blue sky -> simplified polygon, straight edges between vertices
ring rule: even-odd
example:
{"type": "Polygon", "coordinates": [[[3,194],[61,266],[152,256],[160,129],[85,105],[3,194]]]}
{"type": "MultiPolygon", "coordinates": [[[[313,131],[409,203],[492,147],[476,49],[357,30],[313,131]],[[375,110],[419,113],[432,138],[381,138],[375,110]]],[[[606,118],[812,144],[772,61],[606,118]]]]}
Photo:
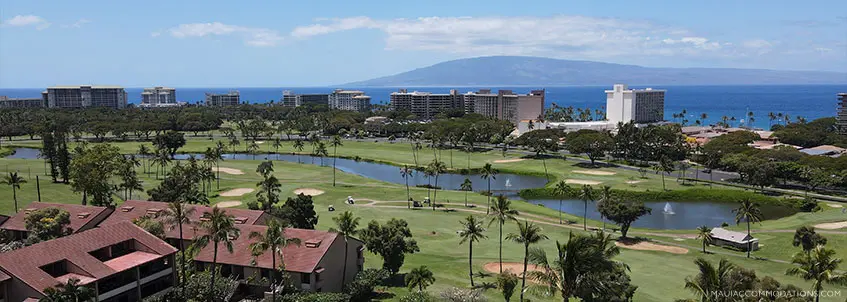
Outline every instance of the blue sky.
{"type": "Polygon", "coordinates": [[[489,1],[339,1],[312,0],[306,1],[64,1],[0,0],[0,88],[37,88],[60,84],[113,84],[131,87],[162,85],[181,87],[280,87],[333,85],[397,73],[451,59],[490,55],[522,55],[599,61],[660,67],[721,67],[847,71],[847,1],[830,0],[812,1],[716,1],[563,1],[559,0],[489,1]]]}

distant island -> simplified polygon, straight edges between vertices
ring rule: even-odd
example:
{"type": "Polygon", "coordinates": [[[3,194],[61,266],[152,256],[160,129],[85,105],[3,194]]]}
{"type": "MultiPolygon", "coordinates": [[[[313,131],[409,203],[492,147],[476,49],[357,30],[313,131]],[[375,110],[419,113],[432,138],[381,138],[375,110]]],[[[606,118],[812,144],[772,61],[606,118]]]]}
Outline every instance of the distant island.
{"type": "Polygon", "coordinates": [[[433,86],[555,86],[578,85],[610,85],[614,83],[628,83],[634,85],[770,85],[793,84],[838,84],[847,83],[847,73],[816,71],[791,71],[756,69],[712,68],[658,68],[587,61],[578,61],[536,57],[514,56],[490,56],[453,60],[393,75],[368,80],[349,83],[342,85],[349,87],[433,86]]]}

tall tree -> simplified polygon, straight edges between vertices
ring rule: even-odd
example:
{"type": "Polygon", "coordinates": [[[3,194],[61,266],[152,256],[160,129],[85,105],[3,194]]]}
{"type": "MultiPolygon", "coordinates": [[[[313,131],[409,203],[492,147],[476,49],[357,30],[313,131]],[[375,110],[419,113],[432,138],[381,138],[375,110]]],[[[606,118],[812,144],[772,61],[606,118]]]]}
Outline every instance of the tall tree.
{"type": "Polygon", "coordinates": [[[158,149],[166,150],[172,159],[173,158],[177,150],[185,145],[186,141],[183,133],[177,131],[169,130],[164,133],[156,136],[153,140],[153,145],[158,149]]]}
{"type": "Polygon", "coordinates": [[[314,206],[312,196],[303,194],[301,193],[294,197],[288,197],[285,203],[279,207],[271,207],[270,210],[273,215],[282,219],[288,223],[288,225],[294,228],[307,229],[314,229],[318,222],[318,216],[314,209],[314,206]]]}
{"type": "Polygon", "coordinates": [[[556,185],[553,190],[555,195],[559,197],[559,205],[558,209],[559,215],[559,224],[563,223],[562,215],[563,211],[562,207],[563,199],[571,193],[571,188],[564,180],[560,180],[556,185]]]}
{"type": "Polygon", "coordinates": [[[417,286],[419,292],[421,292],[427,287],[435,282],[435,278],[431,270],[430,270],[425,266],[421,266],[411,270],[405,277],[406,286],[410,289],[416,288],[417,286]]]}
{"type": "Polygon", "coordinates": [[[420,251],[419,247],[414,239],[406,221],[401,219],[392,218],[383,225],[376,221],[371,221],[366,228],[358,232],[366,247],[370,251],[383,257],[383,268],[392,274],[396,274],[403,265],[406,253],[412,254],[420,251]]]}
{"type": "MultiPolygon", "coordinates": [[[[293,142],[293,148],[298,152],[302,152],[304,148],[304,144],[303,144],[302,140],[298,139],[293,142]]],[[[298,154],[298,157],[297,155],[298,163],[300,163],[300,157],[298,154]]]]}
{"type": "Polygon", "coordinates": [[[144,144],[140,144],[137,152],[140,157],[141,155],[143,166],[143,170],[146,175],[148,172],[148,167],[146,163],[148,160],[148,156],[152,155],[150,149],[144,144]]]}
{"type": "Polygon", "coordinates": [[[340,136],[336,135],[334,135],[332,140],[330,144],[333,148],[334,149],[333,153],[333,186],[337,185],[336,184],[336,169],[337,153],[337,149],[339,146],[343,146],[343,143],[340,136]]]}
{"type": "Polygon", "coordinates": [[[502,273],[502,252],[503,230],[503,226],[506,221],[516,220],[516,216],[520,213],[517,210],[511,209],[511,201],[501,194],[490,208],[489,214],[489,227],[496,221],[499,225],[499,258],[498,256],[499,264],[499,273],[502,273]]]}
{"type": "MultiPolygon", "coordinates": [[[[180,266],[180,276],[182,280],[181,284],[185,284],[187,281],[186,269],[187,265],[185,243],[183,235],[183,225],[191,223],[190,218],[194,215],[196,208],[187,206],[179,200],[175,200],[168,202],[167,208],[163,213],[163,222],[172,230],[178,227],[179,239],[179,247],[182,263],[180,266]]],[[[184,295],[185,290],[183,286],[182,290],[184,295]]]]}
{"type": "Polygon", "coordinates": [[[259,192],[257,192],[257,199],[261,206],[261,210],[268,212],[270,212],[279,201],[279,195],[281,191],[281,185],[278,179],[273,174],[273,161],[264,161],[258,166],[257,171],[264,178],[256,184],[259,188],[259,192]]]}
{"type": "Polygon", "coordinates": [[[815,232],[814,227],[806,226],[802,226],[796,230],[794,235],[792,244],[796,247],[800,246],[804,252],[808,254],[812,250],[819,245],[827,245],[827,239],[821,235],[815,232]]]}
{"type": "Polygon", "coordinates": [[[469,206],[468,205],[468,193],[473,190],[473,186],[472,181],[468,178],[466,177],[463,182],[460,186],[460,190],[465,191],[465,207],[469,206]]]}
{"type": "Polygon", "coordinates": [[[530,222],[525,220],[523,224],[518,221],[518,233],[511,233],[507,235],[507,239],[523,245],[525,250],[524,258],[520,300],[523,301],[526,284],[526,280],[530,246],[548,238],[545,234],[542,233],[542,229],[538,226],[530,222]]]}
{"type": "Polygon", "coordinates": [[[589,185],[583,185],[581,189],[579,194],[579,198],[583,201],[584,205],[584,217],[583,222],[584,230],[587,230],[587,206],[589,202],[593,202],[595,198],[594,189],[589,185]]]}
{"type": "Polygon", "coordinates": [[[259,256],[270,250],[272,262],[272,271],[270,278],[272,301],[276,301],[276,295],[277,289],[276,282],[276,278],[279,268],[276,261],[276,256],[279,255],[281,264],[280,267],[284,267],[284,260],[283,249],[290,244],[300,245],[300,238],[287,238],[285,232],[285,227],[279,223],[275,218],[268,221],[268,226],[264,234],[254,231],[249,234],[249,239],[256,240],[248,245],[254,258],[259,256]]]}
{"type": "Polygon", "coordinates": [[[213,244],[213,255],[212,268],[210,271],[212,275],[209,288],[213,288],[215,283],[214,281],[217,274],[217,258],[219,245],[223,244],[225,248],[229,253],[233,253],[233,238],[237,237],[240,233],[240,229],[235,227],[234,217],[228,214],[222,209],[217,207],[213,207],[211,212],[206,212],[203,214],[207,219],[201,221],[199,225],[205,234],[197,238],[195,244],[201,247],[204,247],[211,243],[213,244]]]}
{"type": "Polygon", "coordinates": [[[625,201],[614,198],[597,206],[600,214],[621,226],[621,237],[626,239],[628,231],[633,223],[643,216],[651,213],[652,209],[648,207],[641,201],[625,201]]]}
{"type": "Polygon", "coordinates": [[[439,175],[446,172],[446,168],[445,164],[437,159],[434,159],[427,167],[430,174],[434,176],[435,183],[434,186],[434,192],[433,199],[431,203],[433,211],[435,210],[437,197],[437,193],[439,189],[438,184],[439,175]]]}
{"type": "Polygon", "coordinates": [[[480,172],[480,176],[487,181],[488,185],[488,189],[486,193],[487,197],[487,201],[486,214],[490,214],[492,192],[491,191],[491,180],[495,180],[496,176],[499,172],[497,169],[493,168],[490,163],[486,163],[483,167],[480,172]]]}
{"type": "Polygon", "coordinates": [[[704,225],[697,228],[697,239],[700,239],[702,243],[702,248],[703,253],[707,253],[706,249],[707,245],[711,244],[713,240],[712,233],[711,235],[712,229],[707,226],[704,225]]]}
{"type": "Polygon", "coordinates": [[[497,287],[500,288],[502,294],[506,302],[509,302],[513,294],[519,280],[517,276],[511,272],[507,271],[506,273],[498,274],[497,279],[497,287]]]}
{"type": "Polygon", "coordinates": [[[17,172],[9,172],[9,175],[4,177],[3,184],[11,186],[13,193],[13,197],[15,209],[15,213],[17,213],[19,209],[16,195],[16,191],[20,188],[21,184],[28,182],[24,178],[19,176],[17,172]]]}
{"type": "Polygon", "coordinates": [[[411,201],[412,199],[410,195],[410,191],[408,182],[408,178],[412,177],[412,173],[414,173],[414,170],[409,167],[408,165],[404,165],[404,166],[400,168],[400,172],[401,176],[404,180],[406,188],[407,194],[407,208],[411,209],[411,201]]]}
{"type": "Polygon", "coordinates": [[[71,186],[74,192],[82,193],[83,197],[82,204],[86,206],[88,195],[92,196],[92,204],[98,206],[113,206],[112,195],[116,187],[111,183],[111,179],[115,174],[123,157],[119,152],[119,148],[108,144],[97,144],[90,148],[85,146],[78,148],[71,162],[71,186]]]}
{"type": "Polygon", "coordinates": [[[65,283],[60,283],[54,287],[44,289],[45,296],[38,301],[47,302],[82,302],[91,300],[95,295],[95,291],[88,286],[80,285],[80,280],[76,278],[71,278],[65,283]]]}
{"type": "Polygon", "coordinates": [[[338,216],[332,218],[337,228],[330,230],[343,236],[345,242],[344,263],[344,268],[342,276],[342,286],[346,285],[348,254],[348,241],[350,236],[354,236],[358,232],[358,228],[360,217],[355,217],[353,213],[349,211],[345,211],[338,216]]]}
{"type": "Polygon", "coordinates": [[[215,176],[217,189],[220,189],[220,168],[219,163],[224,160],[223,157],[223,151],[220,147],[218,148],[208,148],[204,153],[204,160],[210,168],[214,165],[216,174],[215,176]]]}
{"type": "Polygon", "coordinates": [[[119,165],[117,173],[122,182],[118,186],[124,190],[124,199],[127,200],[132,199],[132,192],[135,190],[141,191],[143,188],[142,181],[138,177],[135,169],[138,162],[132,154],[129,158],[125,158],[119,165]]]}
{"type": "MultiPolygon", "coordinates": [[[[733,210],[736,215],[736,224],[738,224],[742,221],[745,221],[747,225],[747,235],[750,236],[751,232],[750,227],[752,223],[761,221],[763,216],[758,204],[754,203],[748,197],[740,202],[739,207],[733,210]]],[[[747,253],[747,257],[750,258],[751,251],[752,247],[752,243],[748,241],[747,253]]]]}
{"type": "Polygon", "coordinates": [[[798,253],[793,256],[792,263],[796,266],[789,268],[786,272],[787,275],[798,276],[808,281],[812,281],[812,290],[816,292],[815,299],[816,302],[820,301],[820,295],[824,283],[835,284],[843,284],[847,283],[847,274],[838,271],[838,266],[843,260],[835,257],[835,251],[819,245],[811,250],[809,253],[798,253]]]}
{"type": "Polygon", "coordinates": [[[484,233],[485,229],[482,224],[482,221],[476,219],[473,215],[469,215],[462,222],[461,220],[462,227],[459,231],[458,234],[461,239],[459,244],[468,243],[469,247],[469,275],[471,287],[474,287],[473,272],[473,243],[481,240],[487,238],[484,233]]]}

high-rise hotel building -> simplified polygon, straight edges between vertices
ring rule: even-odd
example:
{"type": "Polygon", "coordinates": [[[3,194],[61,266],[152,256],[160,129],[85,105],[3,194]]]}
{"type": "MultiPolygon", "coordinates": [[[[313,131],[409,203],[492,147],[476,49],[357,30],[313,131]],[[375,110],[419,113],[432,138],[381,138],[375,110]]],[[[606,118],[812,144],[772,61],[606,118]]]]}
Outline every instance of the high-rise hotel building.
{"type": "Polygon", "coordinates": [[[608,121],[617,124],[619,121],[625,123],[631,121],[638,123],[650,123],[664,121],[664,98],[665,90],[657,90],[649,88],[643,89],[628,89],[627,85],[623,84],[615,84],[612,90],[606,90],[607,98],[606,113],[608,121]]]}
{"type": "Polygon", "coordinates": [[[100,86],[83,85],[79,86],[59,86],[49,87],[44,91],[47,107],[52,108],[74,108],[97,107],[124,108],[127,104],[127,94],[123,87],[117,86],[100,86]]]}
{"type": "Polygon", "coordinates": [[[396,111],[408,111],[422,119],[430,119],[440,113],[452,110],[460,110],[466,113],[475,113],[494,118],[508,120],[516,124],[522,120],[537,119],[543,112],[545,94],[544,90],[534,90],[527,94],[517,94],[509,90],[499,90],[496,94],[488,89],[461,94],[456,90],[451,90],[449,94],[436,94],[428,92],[409,92],[402,88],[400,91],[392,93],[390,97],[390,107],[396,111]]]}
{"type": "Polygon", "coordinates": [[[225,94],[220,94],[206,93],[205,96],[206,98],[204,103],[208,106],[215,106],[219,107],[230,106],[235,106],[240,104],[240,93],[237,91],[231,91],[225,94]]]}
{"type": "Polygon", "coordinates": [[[439,113],[455,109],[464,108],[463,96],[456,90],[451,90],[449,94],[438,94],[427,92],[419,92],[417,91],[409,92],[405,89],[401,89],[397,92],[390,93],[390,109],[397,111],[407,111],[413,114],[420,119],[431,119],[439,113]]]}
{"type": "Polygon", "coordinates": [[[176,97],[175,88],[161,87],[154,87],[150,88],[145,88],[141,94],[141,106],[148,106],[152,107],[161,106],[176,105],[177,103],[176,97]]]}
{"type": "Polygon", "coordinates": [[[336,89],[328,97],[328,104],[331,109],[362,112],[366,112],[370,110],[370,96],[365,95],[364,91],[336,89]]]}

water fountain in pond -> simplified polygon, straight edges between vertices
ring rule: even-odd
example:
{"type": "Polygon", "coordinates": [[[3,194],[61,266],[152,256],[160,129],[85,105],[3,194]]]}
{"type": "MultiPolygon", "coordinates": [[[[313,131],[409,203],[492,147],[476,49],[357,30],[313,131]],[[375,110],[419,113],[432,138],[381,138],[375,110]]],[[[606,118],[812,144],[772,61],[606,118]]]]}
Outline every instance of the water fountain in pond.
{"type": "Polygon", "coordinates": [[[508,190],[510,189],[512,185],[511,186],[510,179],[507,179],[505,185],[505,186],[507,189],[508,190]]]}
{"type": "Polygon", "coordinates": [[[663,211],[663,213],[669,215],[673,215],[675,214],[670,203],[669,202],[665,204],[663,211]]]}

